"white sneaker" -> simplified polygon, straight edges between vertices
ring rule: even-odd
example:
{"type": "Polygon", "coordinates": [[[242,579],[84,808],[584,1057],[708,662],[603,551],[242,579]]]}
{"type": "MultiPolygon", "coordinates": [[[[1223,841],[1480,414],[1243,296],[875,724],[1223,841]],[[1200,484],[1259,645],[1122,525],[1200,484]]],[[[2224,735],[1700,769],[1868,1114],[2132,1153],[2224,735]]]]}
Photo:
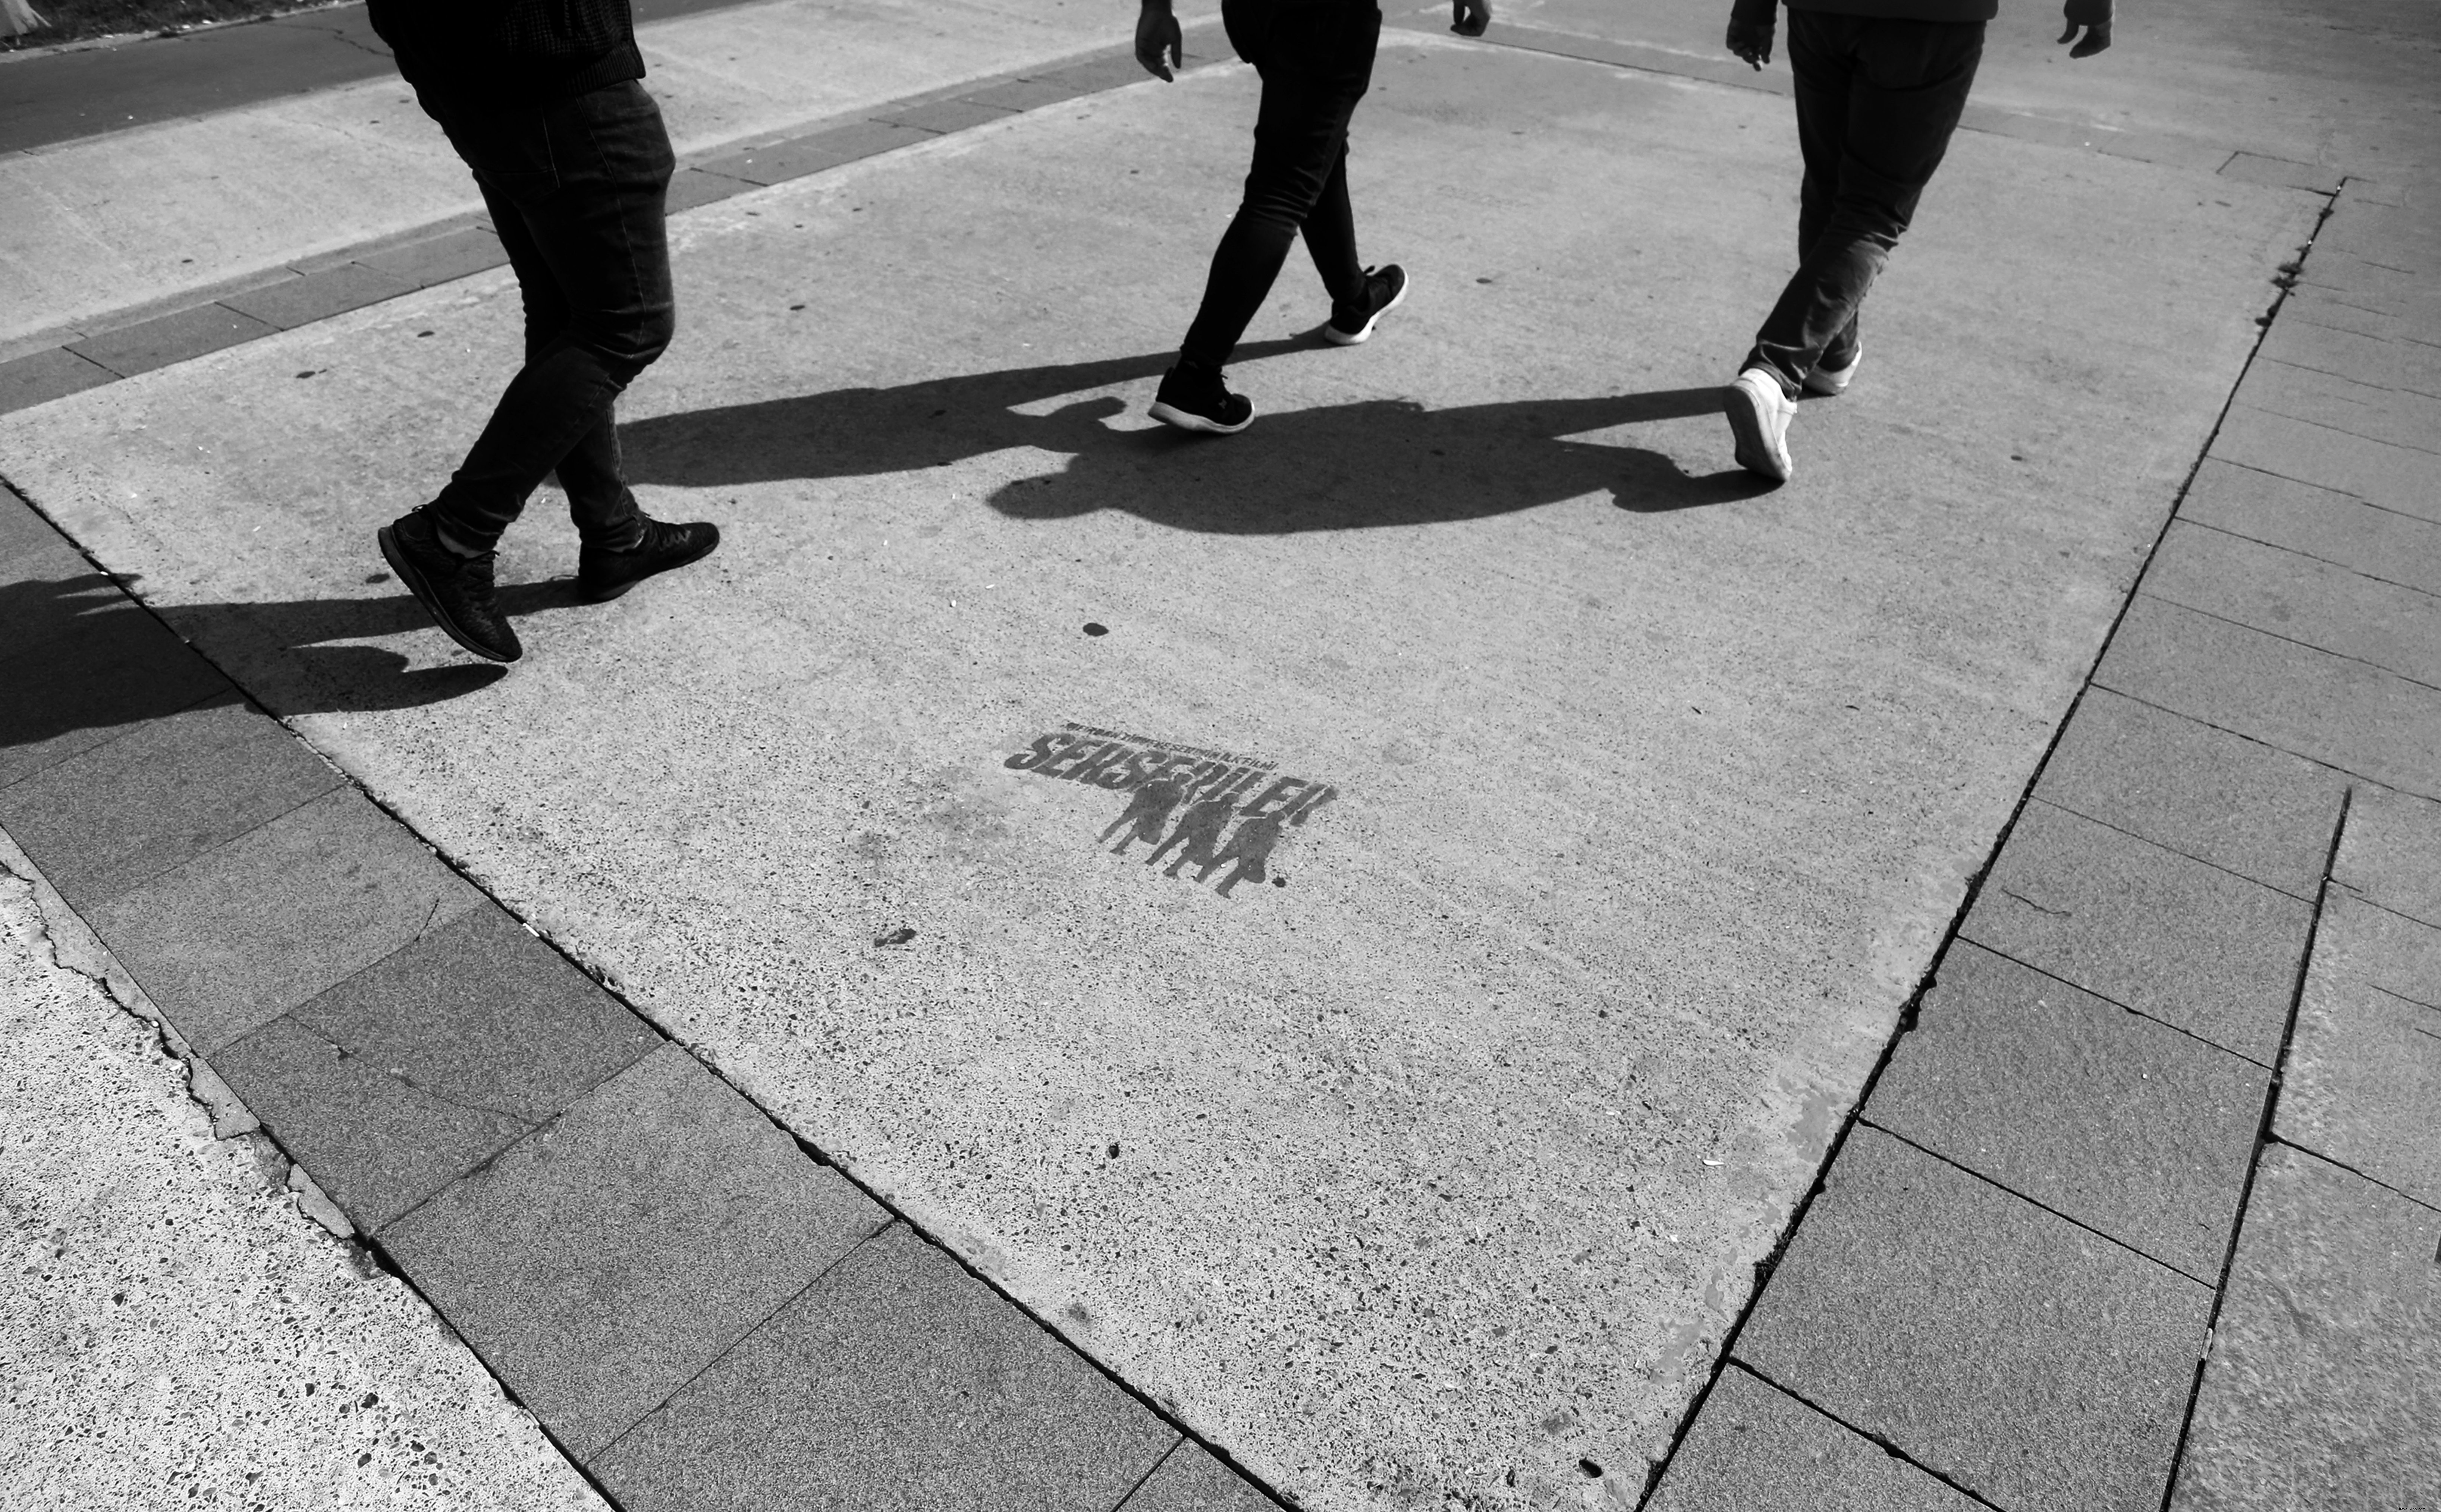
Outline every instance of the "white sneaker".
{"type": "Polygon", "coordinates": [[[1835,397],[1842,393],[1852,381],[1861,360],[1860,341],[1844,368],[1833,369],[1817,365],[1804,379],[1802,386],[1807,391],[1825,397],[1835,397]]]}
{"type": "Polygon", "coordinates": [[[1723,408],[1735,437],[1735,461],[1746,470],[1781,482],[1790,479],[1794,468],[1785,442],[1785,433],[1797,406],[1783,392],[1777,378],[1764,369],[1747,369],[1721,392],[1723,408]]]}

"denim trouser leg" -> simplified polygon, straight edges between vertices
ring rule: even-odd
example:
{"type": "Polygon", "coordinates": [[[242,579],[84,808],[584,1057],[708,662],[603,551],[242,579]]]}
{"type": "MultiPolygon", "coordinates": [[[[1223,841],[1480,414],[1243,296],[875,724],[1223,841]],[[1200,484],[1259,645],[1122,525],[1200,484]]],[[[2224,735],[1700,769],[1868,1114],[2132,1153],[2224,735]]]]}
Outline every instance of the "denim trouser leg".
{"type": "Polygon", "coordinates": [[[1182,361],[1216,369],[1222,367],[1267,297],[1301,228],[1327,290],[1334,299],[1352,295],[1362,278],[1346,176],[1347,135],[1351,114],[1367,89],[1379,35],[1381,12],[1364,0],[1283,7],[1254,0],[1234,0],[1223,8],[1233,42],[1261,74],[1262,89],[1253,162],[1239,209],[1216,250],[1202,307],[1182,346],[1182,361]]]}
{"type": "Polygon", "coordinates": [[[455,537],[487,549],[520,513],[533,490],[556,468],[578,530],[588,540],[615,547],[631,543],[640,527],[637,507],[622,477],[612,407],[619,393],[665,349],[675,325],[664,222],[665,193],[675,161],[657,108],[641,85],[630,81],[539,107],[493,112],[444,100],[425,102],[477,177],[519,281],[525,306],[527,362],[504,392],[483,431],[432,507],[455,537]]]}
{"type": "Polygon", "coordinates": [[[1792,397],[1805,376],[1828,355],[1839,366],[1854,347],[1859,307],[1910,219],[1957,127],[1980,61],[1983,24],[1908,21],[1791,9],[1788,38],[1805,172],[1800,196],[1800,265],[1763,324],[1744,367],[1770,369],[1792,397]]]}

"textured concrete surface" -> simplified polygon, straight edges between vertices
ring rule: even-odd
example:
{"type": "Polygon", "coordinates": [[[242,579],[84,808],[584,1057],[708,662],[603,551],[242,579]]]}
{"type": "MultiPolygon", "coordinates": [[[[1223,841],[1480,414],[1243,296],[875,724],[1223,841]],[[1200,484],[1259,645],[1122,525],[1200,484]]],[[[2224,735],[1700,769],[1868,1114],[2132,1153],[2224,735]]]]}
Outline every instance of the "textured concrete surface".
{"type": "Polygon", "coordinates": [[[1693,1430],[1681,1445],[1646,1512],[1967,1512],[1978,1503],[1926,1472],[1734,1364],[1717,1381],[1693,1430]]]}
{"type": "Polygon", "coordinates": [[[2274,1124],[2276,1134],[2430,1205],[2441,1207],[2441,929],[2385,910],[2335,888],[2319,927],[2274,1124]]]}
{"type": "Polygon", "coordinates": [[[1731,476],[1710,392],[1785,273],[1794,139],[1783,101],[1545,59],[1398,42],[1358,133],[1366,247],[1416,266],[1417,297],[1361,352],[1287,346],[1323,317],[1309,272],[1293,267],[1239,373],[1266,418],[1228,447],[1177,445],[1140,419],[1239,178],[1253,81],[1242,69],[1123,91],[682,218],[678,274],[688,334],[633,393],[628,450],[650,509],[720,518],[732,544],[701,573],[581,613],[550,582],[572,549],[543,500],[503,560],[533,659],[508,678],[462,668],[373,569],[365,537],[440,471],[515,342],[500,279],[425,293],[13,421],[5,463],[175,619],[422,829],[797,1127],[1262,1475],[1332,1506],[1430,1492],[1516,1502],[1582,1488],[1581,1458],[1629,1467],[1656,1452],[2072,689],[2251,341],[2265,279],[2304,237],[2313,201],[1987,135],[1964,139],[1878,306],[1876,379],[1800,418],[1799,485],[1765,498],[1731,476]],[[1340,795],[1231,897],[1098,848],[1119,797],[1004,765],[1066,719],[1261,758],[1340,795]],[[1998,310],[2026,334],[1988,364],[1972,408],[1938,375],[1998,310]],[[2089,236],[2109,237],[2125,281],[2077,271],[2089,236]]]}
{"type": "Polygon", "coordinates": [[[1122,1505],[1120,1512],[1274,1512],[1275,1503],[1247,1485],[1199,1445],[1182,1440],[1122,1505]]]}
{"type": "Polygon", "coordinates": [[[2334,880],[2378,907],[2441,928],[2441,802],[2377,788],[2360,788],[2352,802],[2349,826],[2333,865],[2334,880]]]}
{"type": "MultiPolygon", "coordinates": [[[[894,1224],[841,1260],[593,1463],[607,1488],[634,1512],[720,1506],[745,1512],[846,1512],[893,1504],[959,1512],[1058,1512],[1116,1507],[1179,1440],[1173,1430],[903,1225],[894,1224]]],[[[1226,1478],[1214,1511],[1248,1498],[1241,1485],[1226,1478]]]]}
{"type": "MultiPolygon", "coordinates": [[[[2215,460],[2206,460],[2181,507],[2181,518],[2333,563],[2383,581],[2441,594],[2441,525],[2373,506],[2342,494],[2215,460]]],[[[2301,321],[2276,323],[2266,344],[2292,332],[2319,330],[2301,321]]]]}
{"type": "Polygon", "coordinates": [[[2217,1284],[2263,1114],[2269,1075],[2264,1068],[1960,940],[1945,956],[1914,1030],[1903,1037],[1865,1109],[1868,1120],[2212,1286],[2217,1284]]]}
{"type": "Polygon", "coordinates": [[[175,636],[81,564],[63,565],[60,578],[28,578],[8,585],[9,636],[0,655],[0,684],[25,693],[0,704],[0,784],[9,783],[127,732],[131,728],[230,692],[228,682],[200,659],[183,654],[175,636]],[[58,639],[72,628],[79,638],[76,657],[63,656],[58,639]]]}
{"type": "Polygon", "coordinates": [[[2293,639],[2409,677],[2429,677],[2441,663],[2441,598],[2417,588],[2387,583],[2305,555],[2176,521],[2146,571],[2145,592],[2162,600],[2293,639]]]}
{"type": "Polygon", "coordinates": [[[2173,1499],[2171,1512],[2324,1512],[2432,1507],[2441,1479],[2441,1215],[2303,1152],[2275,1146],[2264,1152],[2173,1499]]]}
{"type": "Polygon", "coordinates": [[[24,882],[0,875],[0,1200],[9,1283],[0,1288],[0,1503],[24,1512],[202,1506],[597,1512],[604,1504],[407,1288],[310,1224],[238,1140],[214,1140],[205,1111],[188,1097],[185,1070],[160,1053],[154,1032],[107,999],[90,979],[58,967],[24,882]]]}

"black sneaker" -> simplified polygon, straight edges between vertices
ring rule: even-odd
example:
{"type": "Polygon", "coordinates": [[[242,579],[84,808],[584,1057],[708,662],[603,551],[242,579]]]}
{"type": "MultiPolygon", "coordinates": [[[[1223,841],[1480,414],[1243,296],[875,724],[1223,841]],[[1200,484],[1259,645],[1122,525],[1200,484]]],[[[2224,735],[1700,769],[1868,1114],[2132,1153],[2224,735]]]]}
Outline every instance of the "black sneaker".
{"type": "Polygon", "coordinates": [[[577,580],[578,595],[588,603],[602,603],[617,598],[646,578],[694,563],[710,554],[720,543],[717,526],[705,522],[674,525],[646,517],[642,518],[643,537],[634,549],[622,551],[604,549],[588,544],[581,546],[577,580]]]}
{"type": "Polygon", "coordinates": [[[1334,345],[1350,346],[1368,341],[1381,316],[1402,302],[1410,287],[1408,278],[1401,265],[1391,263],[1365,272],[1359,299],[1334,303],[1332,316],[1322,332],[1325,339],[1334,345]]]}
{"type": "Polygon", "coordinates": [[[1255,417],[1252,402],[1228,390],[1220,371],[1191,369],[1181,363],[1166,371],[1148,412],[1155,419],[1181,429],[1214,434],[1233,434],[1245,430],[1255,417]]]}
{"type": "Polygon", "coordinates": [[[495,552],[465,558],[441,545],[429,515],[421,508],[378,530],[377,544],[392,570],[442,629],[467,651],[491,660],[512,664],[522,657],[519,637],[497,610],[495,596],[495,552]]]}

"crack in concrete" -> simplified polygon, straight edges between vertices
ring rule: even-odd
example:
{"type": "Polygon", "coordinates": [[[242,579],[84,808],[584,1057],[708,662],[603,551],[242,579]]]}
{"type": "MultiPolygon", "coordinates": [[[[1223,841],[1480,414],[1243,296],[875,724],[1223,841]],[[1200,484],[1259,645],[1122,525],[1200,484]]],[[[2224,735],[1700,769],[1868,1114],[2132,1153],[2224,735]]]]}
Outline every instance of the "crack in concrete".
{"type": "MultiPolygon", "coordinates": [[[[394,1082],[426,1097],[461,1110],[500,1118],[516,1125],[521,1135],[541,1126],[536,1122],[520,1113],[473,1101],[440,1090],[393,1067],[371,1069],[370,1073],[394,1082]]],[[[301,1032],[329,1046],[342,1061],[368,1061],[373,1058],[365,1052],[355,1050],[290,1014],[286,1018],[301,1032]]]]}
{"type": "Polygon", "coordinates": [[[2005,888],[1996,889],[2003,895],[2014,899],[2049,916],[2065,918],[2073,916],[2071,910],[2049,908],[2020,893],[2005,888]]]}

